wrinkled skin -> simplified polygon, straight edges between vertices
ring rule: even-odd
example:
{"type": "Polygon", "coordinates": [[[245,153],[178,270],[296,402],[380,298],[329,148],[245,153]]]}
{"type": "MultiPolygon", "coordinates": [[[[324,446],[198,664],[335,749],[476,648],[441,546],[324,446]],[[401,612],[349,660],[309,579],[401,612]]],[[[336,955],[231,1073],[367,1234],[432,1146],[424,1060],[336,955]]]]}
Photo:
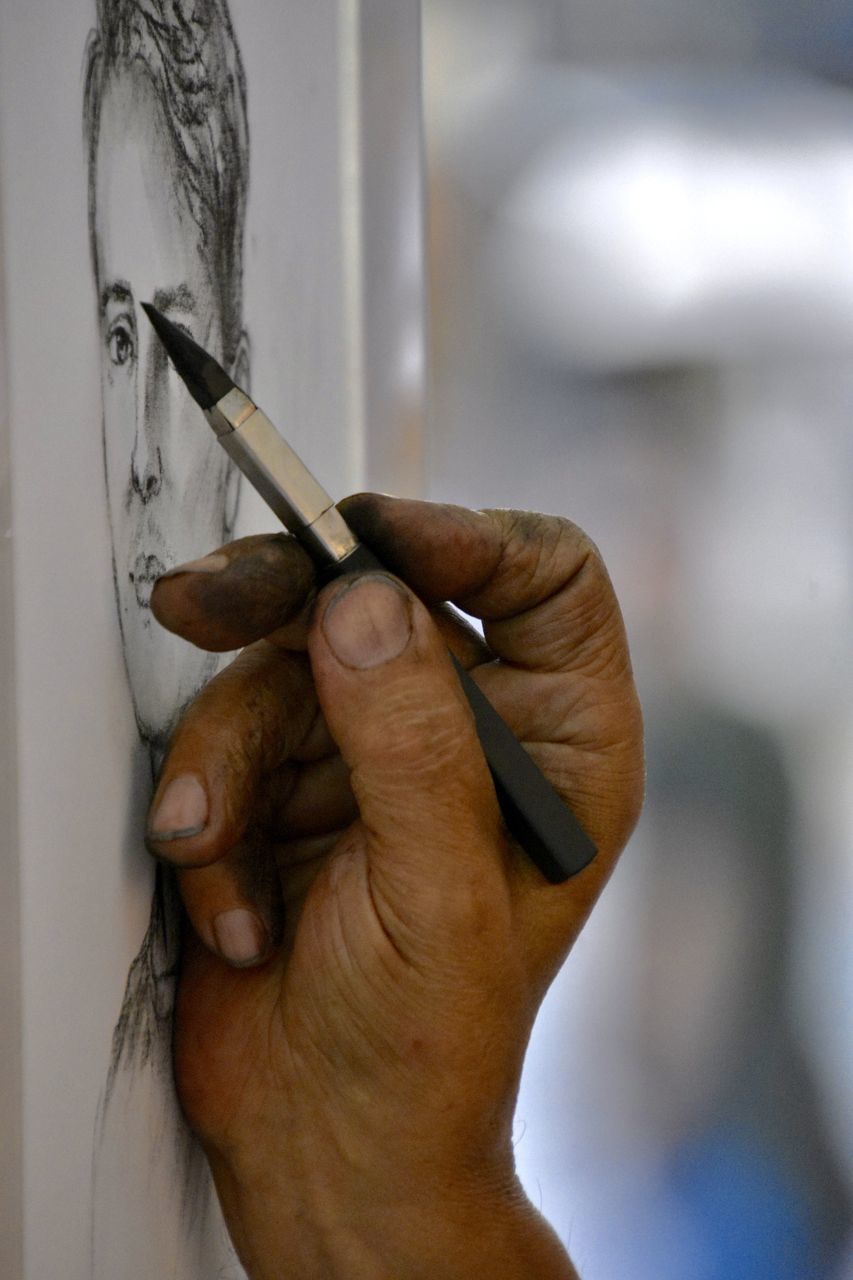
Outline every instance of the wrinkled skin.
{"type": "Polygon", "coordinates": [[[382,576],[340,580],[317,594],[310,562],[297,544],[285,536],[256,537],[228,545],[207,565],[173,572],[156,585],[151,604],[160,623],[201,647],[221,651],[248,646],[198,697],[175,732],[152,806],[149,847],[177,867],[188,919],[175,1028],[175,1079],[186,1115],[205,1148],[234,1242],[250,1277],[573,1277],[572,1263],[519,1189],[512,1160],[512,1115],[525,1048],[541,998],[581,930],[636,821],[643,791],[642,726],[620,611],[596,547],[568,521],[520,512],[485,513],[361,494],[341,505],[351,525],[411,591],[382,576]],[[446,654],[450,645],[578,816],[600,850],[592,865],[563,886],[550,886],[506,834],[469,711],[446,654]],[[232,908],[250,909],[264,926],[257,959],[238,969],[220,956],[213,920],[232,908]],[[168,785],[181,777],[206,798],[206,823],[192,835],[174,837],[158,820],[168,785]],[[484,641],[440,606],[446,599],[484,621],[484,641]],[[379,662],[381,637],[394,639],[393,655],[379,662]]]}

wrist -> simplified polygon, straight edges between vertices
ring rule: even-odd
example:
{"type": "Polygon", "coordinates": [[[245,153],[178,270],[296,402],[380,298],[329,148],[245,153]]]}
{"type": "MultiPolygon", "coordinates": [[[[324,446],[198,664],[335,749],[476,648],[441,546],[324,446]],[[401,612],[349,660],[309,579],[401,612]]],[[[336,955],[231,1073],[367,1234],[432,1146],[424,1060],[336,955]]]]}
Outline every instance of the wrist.
{"type": "Polygon", "coordinates": [[[397,1206],[379,1219],[370,1233],[365,1255],[342,1253],[336,1260],[335,1280],[348,1280],[355,1274],[350,1263],[362,1256],[369,1258],[372,1268],[365,1273],[379,1280],[511,1280],[578,1280],[575,1270],[555,1233],[526,1197],[519,1183],[499,1190],[487,1187],[480,1192],[430,1197],[425,1193],[415,1202],[403,1207],[397,1206]]]}
{"type": "Polygon", "coordinates": [[[486,1275],[492,1280],[577,1280],[577,1274],[553,1230],[529,1202],[514,1174],[496,1179],[489,1175],[473,1180],[425,1179],[416,1187],[377,1188],[366,1175],[341,1188],[336,1177],[321,1177],[316,1169],[312,1178],[283,1186],[272,1181],[240,1183],[233,1172],[212,1165],[227,1224],[249,1280],[281,1280],[281,1275],[292,1275],[295,1280],[465,1280],[477,1280],[486,1275]]]}

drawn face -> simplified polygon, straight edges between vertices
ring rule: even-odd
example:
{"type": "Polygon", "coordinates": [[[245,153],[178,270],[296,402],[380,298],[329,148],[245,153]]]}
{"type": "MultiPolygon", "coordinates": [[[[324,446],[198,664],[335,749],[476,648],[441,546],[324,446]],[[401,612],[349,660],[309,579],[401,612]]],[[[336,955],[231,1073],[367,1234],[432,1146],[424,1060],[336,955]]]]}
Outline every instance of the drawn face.
{"type": "Polygon", "coordinates": [[[220,352],[222,327],[199,232],[183,192],[177,162],[151,83],[143,73],[126,73],[112,81],[103,100],[96,165],[95,234],[100,316],[104,454],[116,596],[126,666],[139,730],[147,742],[163,743],[180,711],[215,670],[216,660],[163,631],[152,617],[149,602],[154,579],[171,567],[215,548],[225,539],[228,480],[227,458],[169,362],[139,303],[149,301],[208,350],[220,352]]]}

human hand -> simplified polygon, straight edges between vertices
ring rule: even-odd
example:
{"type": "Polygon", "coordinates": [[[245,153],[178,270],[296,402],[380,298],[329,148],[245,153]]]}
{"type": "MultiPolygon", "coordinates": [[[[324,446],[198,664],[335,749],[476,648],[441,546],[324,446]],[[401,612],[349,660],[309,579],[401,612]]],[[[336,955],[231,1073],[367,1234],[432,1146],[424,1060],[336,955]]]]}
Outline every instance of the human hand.
{"type": "Polygon", "coordinates": [[[151,604],[161,623],[203,647],[223,651],[250,646],[197,697],[173,736],[153,802],[148,842],[177,869],[188,917],[175,1026],[175,1082],[188,1119],[204,1146],[237,1250],[251,1277],[571,1277],[569,1261],[521,1193],[512,1167],[512,1113],[526,1044],[540,1000],[589,914],[636,820],[642,794],[642,729],[621,615],[599,555],[582,533],[567,521],[512,512],[477,512],[360,494],[341,506],[355,531],[421,598],[384,575],[333,582],[315,601],[311,563],[296,542],[278,535],[232,543],[201,569],[174,570],[156,585],[151,604]],[[592,866],[562,886],[551,886],[507,837],[469,711],[445,650],[449,644],[575,812],[600,851],[592,866]],[[484,621],[485,643],[437,606],[447,598],[484,621]]]}

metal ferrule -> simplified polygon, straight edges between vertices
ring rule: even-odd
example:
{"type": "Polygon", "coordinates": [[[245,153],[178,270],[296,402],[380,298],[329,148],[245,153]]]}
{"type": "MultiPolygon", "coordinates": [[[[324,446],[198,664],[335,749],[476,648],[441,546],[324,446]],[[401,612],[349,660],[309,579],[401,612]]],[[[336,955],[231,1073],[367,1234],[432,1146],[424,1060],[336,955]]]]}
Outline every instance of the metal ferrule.
{"type": "Polygon", "coordinates": [[[336,508],[332,499],[320,485],[263,412],[240,389],[234,388],[205,414],[228,454],[282,522],[305,546],[315,559],[322,564],[337,563],[356,549],[358,541],[336,508]]]}

